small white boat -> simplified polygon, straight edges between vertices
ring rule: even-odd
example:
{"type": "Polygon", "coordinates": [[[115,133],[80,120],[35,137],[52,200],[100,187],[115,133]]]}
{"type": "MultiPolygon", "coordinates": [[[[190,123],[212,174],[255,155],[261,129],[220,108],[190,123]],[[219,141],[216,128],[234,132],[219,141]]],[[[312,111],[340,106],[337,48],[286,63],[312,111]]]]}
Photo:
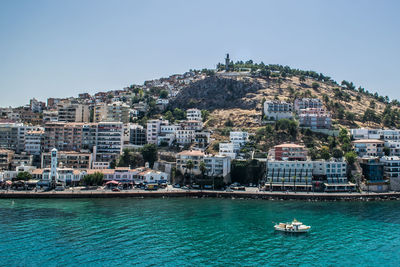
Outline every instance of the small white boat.
{"type": "Polygon", "coordinates": [[[307,226],[303,224],[295,219],[294,219],[292,223],[280,223],[275,225],[274,227],[276,231],[288,232],[289,233],[304,233],[308,232],[311,228],[311,226],[307,226]]]}

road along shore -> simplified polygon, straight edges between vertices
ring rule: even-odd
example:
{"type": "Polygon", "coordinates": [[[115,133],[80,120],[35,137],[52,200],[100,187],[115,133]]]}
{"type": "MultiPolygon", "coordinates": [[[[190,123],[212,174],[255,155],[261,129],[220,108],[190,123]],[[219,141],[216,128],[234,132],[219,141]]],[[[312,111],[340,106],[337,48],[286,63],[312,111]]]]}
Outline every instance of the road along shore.
{"type": "Polygon", "coordinates": [[[131,190],[116,192],[100,190],[85,191],[78,190],[76,191],[61,191],[57,192],[53,191],[47,192],[21,191],[4,191],[0,192],[0,198],[6,199],[17,198],[43,199],[56,198],[72,199],[79,198],[149,198],[190,197],[204,198],[202,197],[225,198],[262,199],[271,200],[301,200],[324,201],[358,201],[381,200],[400,200],[400,192],[374,193],[370,192],[356,193],[332,193],[280,192],[255,192],[237,191],[231,192],[207,190],[175,190],[171,191],[165,190],[152,191],[136,190],[131,190]]]}

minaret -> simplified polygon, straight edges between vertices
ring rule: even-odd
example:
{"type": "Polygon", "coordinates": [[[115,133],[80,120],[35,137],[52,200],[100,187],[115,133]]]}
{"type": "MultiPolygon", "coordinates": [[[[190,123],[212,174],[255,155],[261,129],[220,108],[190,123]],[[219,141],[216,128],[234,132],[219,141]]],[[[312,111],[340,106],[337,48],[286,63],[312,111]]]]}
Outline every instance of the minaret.
{"type": "Polygon", "coordinates": [[[230,65],[229,53],[226,54],[225,63],[225,70],[228,71],[229,71],[229,63],[230,65]]]}
{"type": "Polygon", "coordinates": [[[51,151],[51,165],[50,180],[53,182],[57,182],[57,149],[55,148],[54,147],[51,151]]]}

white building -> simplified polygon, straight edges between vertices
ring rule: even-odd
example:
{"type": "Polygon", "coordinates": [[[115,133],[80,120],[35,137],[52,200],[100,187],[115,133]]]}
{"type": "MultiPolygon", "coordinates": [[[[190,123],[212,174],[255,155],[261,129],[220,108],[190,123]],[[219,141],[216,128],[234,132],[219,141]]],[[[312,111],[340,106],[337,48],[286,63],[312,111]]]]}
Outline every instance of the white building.
{"type": "Polygon", "coordinates": [[[232,143],[219,143],[219,155],[223,156],[227,156],[231,158],[231,159],[235,159],[236,158],[235,145],[232,143]]]}
{"type": "Polygon", "coordinates": [[[147,128],[146,133],[147,143],[153,144],[157,144],[158,142],[158,135],[160,134],[162,125],[167,125],[170,123],[166,120],[159,119],[157,120],[151,120],[147,121],[147,128]]]}
{"type": "Polygon", "coordinates": [[[187,130],[191,130],[200,131],[203,129],[203,125],[202,121],[192,120],[188,120],[181,123],[183,129],[187,130]]]}
{"type": "Polygon", "coordinates": [[[192,120],[198,121],[202,121],[202,119],[201,110],[193,108],[194,109],[188,109],[186,112],[187,116],[187,120],[191,121],[192,120]]]}
{"type": "Polygon", "coordinates": [[[400,130],[396,129],[392,130],[380,130],[381,137],[382,137],[384,141],[400,141],[400,130]]]}
{"type": "Polygon", "coordinates": [[[215,177],[216,176],[226,177],[230,174],[231,170],[231,158],[226,156],[215,156],[207,155],[204,157],[204,161],[207,175],[215,177]]]}
{"type": "Polygon", "coordinates": [[[277,188],[281,190],[285,190],[288,188],[294,188],[310,190],[312,185],[313,169],[313,162],[308,160],[304,161],[294,161],[272,160],[268,160],[267,163],[266,177],[267,179],[267,187],[272,183],[272,188],[277,188]]]}
{"type": "Polygon", "coordinates": [[[95,161],[99,161],[104,162],[110,161],[115,158],[122,153],[123,142],[124,134],[124,128],[122,122],[101,122],[96,124],[96,147],[93,152],[95,161]]]}
{"type": "Polygon", "coordinates": [[[248,132],[236,131],[231,131],[230,134],[230,142],[234,144],[234,148],[236,152],[240,150],[240,148],[246,144],[248,142],[249,136],[248,132]]]}
{"type": "Polygon", "coordinates": [[[42,112],[42,108],[44,105],[45,104],[39,101],[34,98],[30,100],[30,108],[32,112],[40,112],[38,113],[42,112]]]}
{"type": "Polygon", "coordinates": [[[276,120],[288,118],[292,118],[293,116],[292,112],[293,110],[292,104],[286,102],[280,101],[265,101],[264,104],[264,113],[265,117],[269,120],[276,120]]]}
{"type": "Polygon", "coordinates": [[[386,140],[384,146],[390,149],[390,156],[400,156],[400,141],[392,141],[386,140]]]}
{"type": "Polygon", "coordinates": [[[400,157],[396,156],[392,156],[388,157],[389,156],[385,156],[380,159],[380,160],[384,165],[384,178],[389,179],[390,183],[390,189],[394,191],[400,191],[400,157]]]}
{"type": "Polygon", "coordinates": [[[384,141],[376,139],[361,139],[353,141],[352,142],[355,152],[357,153],[359,157],[368,156],[383,156],[383,153],[384,141]]]}
{"type": "Polygon", "coordinates": [[[194,136],[195,131],[193,130],[177,130],[176,133],[176,140],[178,144],[183,145],[190,144],[193,142],[194,136]]]}
{"type": "Polygon", "coordinates": [[[44,130],[30,130],[25,133],[25,146],[24,150],[29,154],[34,155],[40,155],[41,153],[41,147],[42,139],[44,135],[44,130]]]}
{"type": "Polygon", "coordinates": [[[323,108],[323,105],[320,99],[316,98],[299,98],[301,99],[296,99],[294,102],[294,106],[295,110],[299,112],[302,109],[315,108],[319,108],[317,109],[323,108]]]}
{"type": "Polygon", "coordinates": [[[200,164],[203,160],[205,155],[204,152],[196,150],[187,150],[181,152],[177,154],[176,159],[176,169],[180,171],[182,173],[187,173],[191,172],[194,174],[201,174],[200,168],[200,164]],[[191,170],[187,169],[186,165],[189,160],[193,162],[193,167],[191,170]]]}
{"type": "Polygon", "coordinates": [[[177,170],[179,170],[183,173],[187,173],[191,172],[196,175],[201,174],[200,163],[204,162],[206,169],[205,174],[213,177],[220,176],[227,178],[228,174],[230,174],[231,168],[231,158],[224,156],[219,156],[207,155],[203,153],[205,152],[194,150],[183,151],[177,154],[176,162],[177,170]],[[193,169],[189,170],[186,166],[189,159],[193,164],[193,169]]]}
{"type": "Polygon", "coordinates": [[[162,99],[160,98],[156,100],[156,105],[158,105],[165,106],[169,104],[169,100],[167,99],[162,99]]]}
{"type": "Polygon", "coordinates": [[[380,129],[372,129],[362,128],[358,128],[356,129],[351,129],[350,131],[352,138],[356,140],[363,139],[381,139],[381,134],[380,129]]]}

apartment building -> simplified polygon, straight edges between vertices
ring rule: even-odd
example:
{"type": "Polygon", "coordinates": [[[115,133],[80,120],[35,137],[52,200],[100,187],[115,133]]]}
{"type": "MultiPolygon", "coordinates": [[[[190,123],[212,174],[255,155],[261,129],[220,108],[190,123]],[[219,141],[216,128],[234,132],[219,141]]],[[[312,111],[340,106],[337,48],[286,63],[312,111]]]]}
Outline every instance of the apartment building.
{"type": "Polygon", "coordinates": [[[6,149],[0,149],[0,170],[9,170],[11,166],[12,160],[14,155],[14,151],[6,149]]]}
{"type": "Polygon", "coordinates": [[[202,121],[202,117],[201,110],[193,108],[191,109],[186,110],[186,112],[187,116],[186,116],[188,121],[202,121]]]}
{"type": "Polygon", "coordinates": [[[277,160],[300,161],[305,161],[307,157],[307,151],[303,145],[291,144],[283,144],[279,145],[273,146],[275,147],[269,151],[269,158],[277,160]]]}
{"type": "Polygon", "coordinates": [[[193,130],[177,130],[176,133],[176,142],[181,145],[191,144],[192,143],[194,139],[194,135],[195,131],[193,130]]]}
{"type": "Polygon", "coordinates": [[[400,139],[399,141],[395,141],[387,140],[389,141],[385,141],[384,146],[388,148],[389,148],[390,152],[389,155],[392,156],[400,156],[400,139]]]}
{"type": "Polygon", "coordinates": [[[241,147],[245,145],[248,141],[249,140],[249,136],[248,132],[238,131],[231,131],[230,134],[230,143],[233,143],[234,145],[234,149],[237,153],[239,151],[241,147]]]}
{"type": "Polygon", "coordinates": [[[94,156],[95,160],[101,162],[110,161],[114,159],[122,153],[123,141],[124,132],[123,129],[123,122],[101,122],[96,124],[96,149],[94,152],[94,156]]]}
{"type": "Polygon", "coordinates": [[[313,162],[308,160],[291,161],[285,160],[281,160],[269,159],[267,162],[266,176],[267,180],[267,186],[273,186],[269,189],[287,190],[288,188],[292,189],[305,190],[307,191],[311,189],[312,185],[313,169],[313,162]]]}
{"type": "Polygon", "coordinates": [[[314,109],[314,108],[318,109],[322,109],[323,107],[322,101],[320,99],[316,98],[302,98],[298,99],[295,99],[294,104],[294,109],[298,112],[303,109],[310,109],[308,108],[314,109]]]}
{"type": "Polygon", "coordinates": [[[30,130],[26,131],[25,136],[25,138],[24,151],[32,155],[40,155],[42,150],[42,142],[44,135],[44,129],[39,129],[41,130],[30,130]]]}
{"type": "Polygon", "coordinates": [[[83,131],[84,123],[77,123],[55,122],[46,123],[44,127],[43,148],[43,152],[48,152],[55,148],[61,151],[79,151],[82,149],[83,131]]]}
{"type": "Polygon", "coordinates": [[[264,104],[264,116],[269,120],[276,120],[288,118],[292,118],[293,116],[292,111],[293,113],[293,107],[291,103],[283,102],[284,101],[279,101],[273,100],[275,101],[265,101],[264,104]]]}
{"type": "Polygon", "coordinates": [[[93,121],[97,123],[98,122],[106,121],[107,117],[107,104],[105,103],[98,103],[94,106],[93,111],[93,121]]]}
{"type": "Polygon", "coordinates": [[[308,108],[306,109],[301,109],[300,111],[299,118],[299,122],[300,126],[304,127],[308,127],[312,129],[329,129],[331,128],[331,124],[332,122],[330,113],[325,111],[324,109],[318,108],[308,108]]]}
{"type": "Polygon", "coordinates": [[[42,114],[43,114],[43,118],[42,118],[44,123],[49,122],[57,122],[58,120],[58,110],[44,110],[42,114]]]}
{"type": "Polygon", "coordinates": [[[33,164],[33,155],[31,155],[25,152],[20,152],[22,153],[15,153],[12,158],[11,165],[11,169],[14,170],[18,167],[21,166],[32,166],[33,164]]]}
{"type": "Polygon", "coordinates": [[[231,158],[231,159],[235,159],[236,157],[235,147],[233,143],[219,143],[219,155],[223,156],[227,156],[231,158]]]}
{"type": "Polygon", "coordinates": [[[176,168],[182,173],[188,173],[190,172],[197,175],[197,174],[201,174],[200,165],[200,164],[203,160],[205,155],[204,152],[196,150],[187,150],[181,152],[176,155],[176,168]],[[187,169],[187,163],[189,160],[193,163],[193,167],[191,170],[187,169]]]}
{"type": "MultiPolygon", "coordinates": [[[[92,154],[90,153],[82,153],[71,151],[58,151],[57,154],[57,161],[59,166],[64,168],[81,169],[90,169],[92,165],[92,154]]],[[[51,166],[51,152],[45,152],[47,153],[42,153],[41,160],[41,168],[50,168],[51,166]]]]}
{"type": "Polygon", "coordinates": [[[201,121],[193,120],[188,120],[181,123],[183,129],[188,130],[201,131],[203,128],[203,123],[201,121]]]}
{"type": "Polygon", "coordinates": [[[205,155],[204,157],[204,161],[206,169],[206,174],[213,177],[226,177],[230,174],[231,170],[231,158],[227,156],[221,156],[205,155]]]}
{"type": "MultiPolygon", "coordinates": [[[[221,176],[225,178],[225,180],[230,173],[231,169],[231,161],[230,157],[224,156],[220,156],[208,155],[201,151],[195,150],[187,150],[181,152],[177,154],[176,161],[176,168],[182,172],[180,173],[187,173],[191,172],[192,174],[197,175],[201,174],[200,166],[201,162],[204,162],[206,170],[205,169],[205,174],[216,177],[217,176],[221,176]],[[187,167],[187,162],[190,161],[193,163],[193,168],[189,170],[187,167]]],[[[225,182],[229,182],[228,180],[225,182]]]]}
{"type": "Polygon", "coordinates": [[[107,105],[107,112],[106,121],[111,122],[118,122],[129,123],[130,117],[130,106],[122,102],[118,101],[107,105]]]}
{"type": "Polygon", "coordinates": [[[358,155],[359,157],[370,156],[378,156],[380,157],[384,155],[383,149],[384,145],[384,141],[375,139],[359,139],[361,140],[356,140],[352,142],[355,151],[358,155]]]}
{"type": "Polygon", "coordinates": [[[151,120],[147,121],[147,128],[146,133],[147,143],[153,144],[157,144],[158,142],[158,135],[160,134],[162,125],[169,125],[169,122],[166,120],[159,119],[157,120],[151,120]]]}
{"type": "Polygon", "coordinates": [[[394,191],[400,191],[400,157],[396,156],[385,156],[380,159],[381,164],[382,162],[383,164],[383,174],[384,178],[389,180],[390,182],[390,189],[394,191]]]}
{"type": "Polygon", "coordinates": [[[129,144],[135,145],[137,146],[141,146],[146,144],[146,128],[145,130],[142,126],[135,124],[130,124],[128,130],[129,128],[129,144]]]}
{"type": "Polygon", "coordinates": [[[89,122],[90,116],[89,106],[88,105],[78,104],[74,104],[67,102],[58,105],[58,121],[63,122],[89,122]]]}
{"type": "Polygon", "coordinates": [[[356,140],[365,139],[381,139],[381,133],[380,129],[372,129],[362,128],[358,128],[356,129],[350,129],[350,131],[352,138],[356,140]]]}

